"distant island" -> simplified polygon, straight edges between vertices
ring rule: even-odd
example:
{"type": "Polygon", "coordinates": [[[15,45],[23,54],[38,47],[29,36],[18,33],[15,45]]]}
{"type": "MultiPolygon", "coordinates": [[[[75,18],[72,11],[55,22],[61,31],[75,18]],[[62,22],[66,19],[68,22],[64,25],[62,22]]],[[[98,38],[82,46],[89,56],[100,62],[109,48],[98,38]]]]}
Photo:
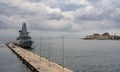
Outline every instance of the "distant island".
{"type": "Polygon", "coordinates": [[[102,34],[96,33],[92,35],[89,35],[82,39],[87,40],[120,40],[120,36],[116,35],[111,35],[107,32],[102,34]]]}

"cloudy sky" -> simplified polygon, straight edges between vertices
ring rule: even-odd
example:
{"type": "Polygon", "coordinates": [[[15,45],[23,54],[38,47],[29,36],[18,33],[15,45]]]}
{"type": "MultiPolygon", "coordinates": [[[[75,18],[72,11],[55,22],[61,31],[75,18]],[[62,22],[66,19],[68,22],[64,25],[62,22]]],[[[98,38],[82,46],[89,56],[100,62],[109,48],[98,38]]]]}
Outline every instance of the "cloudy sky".
{"type": "Polygon", "coordinates": [[[21,27],[23,22],[26,22],[27,24],[28,30],[32,33],[30,33],[33,37],[46,36],[62,36],[64,35],[70,37],[83,37],[90,34],[95,33],[101,33],[108,32],[112,34],[116,34],[120,35],[120,0],[0,0],[0,37],[14,37],[18,36],[18,31],[21,27]]]}

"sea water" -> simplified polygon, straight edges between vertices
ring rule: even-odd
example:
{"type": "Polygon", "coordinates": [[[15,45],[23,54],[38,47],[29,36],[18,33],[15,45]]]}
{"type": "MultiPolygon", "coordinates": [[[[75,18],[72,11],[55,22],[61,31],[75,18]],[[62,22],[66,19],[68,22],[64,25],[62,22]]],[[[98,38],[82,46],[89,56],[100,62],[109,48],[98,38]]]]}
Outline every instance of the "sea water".
{"type": "Polygon", "coordinates": [[[63,39],[42,39],[40,42],[40,39],[36,39],[35,46],[36,46],[34,50],[32,51],[38,54],[41,54],[41,56],[45,57],[55,62],[72,70],[75,72],[120,72],[120,41],[114,40],[89,40],[73,39],[64,39],[64,41],[63,43],[63,39]]]}
{"type": "Polygon", "coordinates": [[[14,40],[12,39],[9,38],[5,39],[0,39],[0,72],[32,72],[25,66],[26,65],[22,63],[22,60],[21,62],[19,58],[17,58],[17,57],[5,44],[8,42],[14,40]]]}
{"type": "MultiPolygon", "coordinates": [[[[63,39],[33,39],[34,41],[33,48],[35,49],[31,50],[31,51],[40,55],[53,61],[57,63],[74,71],[75,72],[120,72],[120,41],[118,40],[90,40],[72,39],[64,39],[64,41],[63,43],[63,39]]],[[[10,50],[5,45],[6,41],[7,42],[12,40],[6,39],[1,39],[0,42],[0,72],[30,72],[30,70],[23,64],[22,63],[16,55],[10,50]]]]}

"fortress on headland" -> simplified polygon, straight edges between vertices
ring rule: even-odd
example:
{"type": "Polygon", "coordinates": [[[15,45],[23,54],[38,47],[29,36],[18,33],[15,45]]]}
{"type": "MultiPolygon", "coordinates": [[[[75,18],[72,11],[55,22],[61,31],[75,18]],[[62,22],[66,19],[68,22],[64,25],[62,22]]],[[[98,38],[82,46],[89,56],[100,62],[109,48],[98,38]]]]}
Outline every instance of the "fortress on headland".
{"type": "Polygon", "coordinates": [[[106,33],[101,34],[97,33],[92,35],[85,36],[87,37],[82,39],[89,40],[120,40],[120,36],[116,35],[110,35],[107,31],[106,33]]]}

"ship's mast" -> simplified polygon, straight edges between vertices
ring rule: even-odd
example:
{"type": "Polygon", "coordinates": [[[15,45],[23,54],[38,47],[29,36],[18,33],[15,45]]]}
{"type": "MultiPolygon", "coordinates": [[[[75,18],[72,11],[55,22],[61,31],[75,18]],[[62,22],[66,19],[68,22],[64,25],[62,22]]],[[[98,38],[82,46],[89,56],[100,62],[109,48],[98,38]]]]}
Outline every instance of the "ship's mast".
{"type": "Polygon", "coordinates": [[[27,28],[26,23],[23,23],[22,28],[22,30],[19,30],[20,35],[19,36],[17,39],[17,40],[22,39],[31,39],[30,35],[29,37],[29,32],[27,32],[27,28]]]}
{"type": "Polygon", "coordinates": [[[27,33],[27,30],[26,23],[23,23],[22,30],[22,32],[27,33]]]}
{"type": "Polygon", "coordinates": [[[23,23],[22,28],[23,29],[18,32],[20,32],[20,36],[29,36],[29,32],[27,32],[27,30],[26,23],[23,23]]]}

